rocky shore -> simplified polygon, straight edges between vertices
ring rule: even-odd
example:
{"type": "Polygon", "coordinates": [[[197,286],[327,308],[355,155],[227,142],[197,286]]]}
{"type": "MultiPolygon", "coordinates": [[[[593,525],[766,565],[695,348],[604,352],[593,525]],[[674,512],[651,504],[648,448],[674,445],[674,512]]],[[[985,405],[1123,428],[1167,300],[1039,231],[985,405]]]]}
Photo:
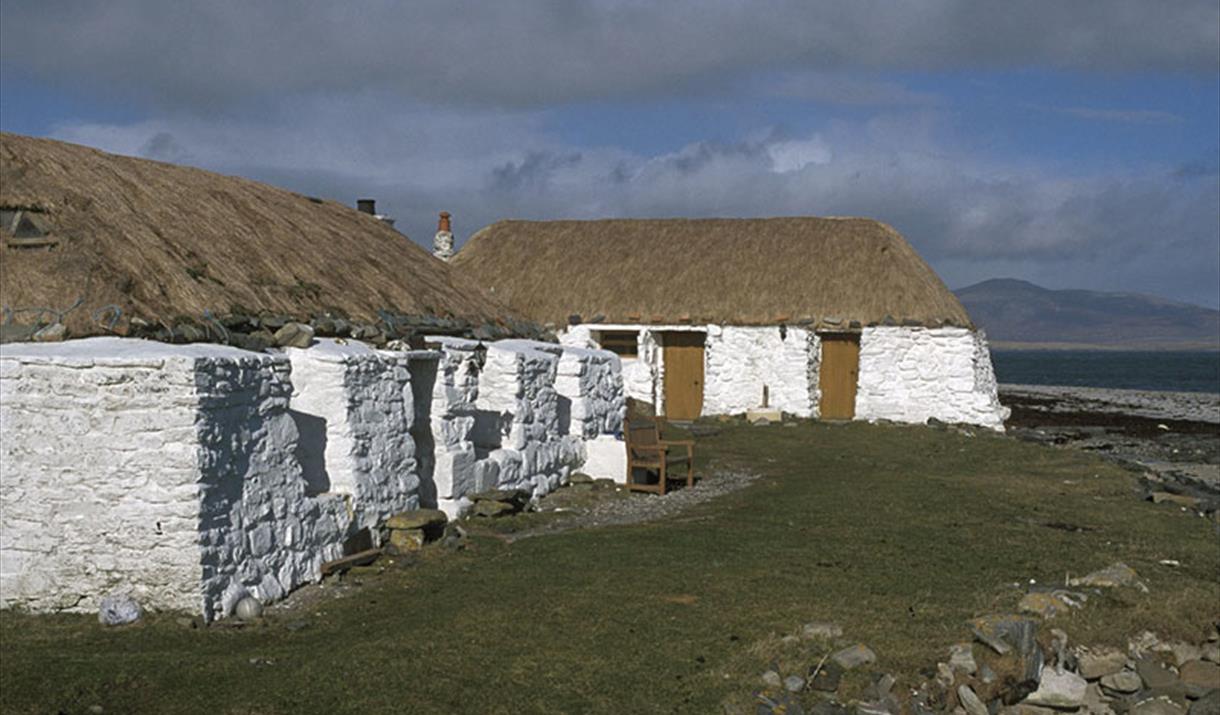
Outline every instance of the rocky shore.
{"type": "Polygon", "coordinates": [[[1000,401],[1013,411],[1006,424],[1009,434],[1020,439],[1096,453],[1139,472],[1148,498],[1159,501],[1170,501],[1214,515],[1220,507],[1220,394],[1142,391],[1075,387],[1001,384],[1000,401]]]}

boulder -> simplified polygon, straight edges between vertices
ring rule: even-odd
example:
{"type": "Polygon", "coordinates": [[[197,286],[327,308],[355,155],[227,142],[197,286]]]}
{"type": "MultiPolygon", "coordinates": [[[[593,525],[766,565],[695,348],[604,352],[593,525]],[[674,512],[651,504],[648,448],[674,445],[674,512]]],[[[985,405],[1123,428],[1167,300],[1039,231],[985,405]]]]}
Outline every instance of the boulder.
{"type": "Polygon", "coordinates": [[[1136,671],[1148,689],[1170,689],[1179,683],[1178,675],[1173,672],[1159,659],[1154,656],[1146,654],[1136,659],[1136,671]]]}
{"type": "Polygon", "coordinates": [[[61,323],[57,322],[39,329],[32,334],[31,339],[36,342],[59,342],[64,340],[67,336],[67,328],[61,323]]]}
{"type": "Polygon", "coordinates": [[[1135,570],[1123,563],[1119,562],[1079,578],[1071,579],[1069,583],[1073,586],[1095,587],[1102,588],[1114,588],[1135,585],[1138,581],[1138,575],[1135,570]]]}
{"type": "Polygon", "coordinates": [[[811,668],[809,675],[809,687],[814,690],[825,692],[833,692],[837,690],[841,681],[844,669],[832,660],[828,660],[819,668],[811,668]]]}
{"type": "Polygon", "coordinates": [[[857,644],[838,651],[831,656],[830,660],[836,663],[845,670],[850,670],[859,666],[872,663],[876,661],[876,656],[874,652],[864,644],[857,644]]]}
{"type": "Polygon", "coordinates": [[[236,603],[233,612],[234,617],[244,621],[250,621],[258,619],[262,616],[264,608],[262,602],[252,596],[245,596],[236,603]]]}
{"type": "Polygon", "coordinates": [[[1088,685],[1087,681],[1078,675],[1069,671],[1058,672],[1055,668],[1044,666],[1041,671],[1038,687],[1035,691],[1027,696],[1024,702],[1029,704],[1060,709],[1070,709],[1077,708],[1084,704],[1088,685]]]}
{"type": "Polygon", "coordinates": [[[1018,612],[1040,616],[1045,619],[1049,619],[1060,613],[1068,612],[1069,608],[1068,603],[1052,592],[1032,592],[1026,594],[1020,601],[1018,605],[1018,612]]]}
{"type": "Polygon", "coordinates": [[[1121,671],[1125,666],[1127,659],[1126,653],[1115,648],[1099,648],[1095,649],[1082,649],[1078,654],[1079,669],[1080,675],[1088,680],[1095,680],[1121,671]]]}
{"type": "Polygon", "coordinates": [[[416,509],[399,513],[391,517],[386,521],[385,526],[392,530],[402,530],[425,529],[429,527],[444,525],[447,521],[447,516],[443,511],[436,509],[416,509]]]}
{"type": "Polygon", "coordinates": [[[1180,680],[1185,687],[1186,695],[1193,698],[1198,698],[1210,691],[1220,689],[1220,665],[1200,660],[1195,660],[1183,664],[1180,670],[1180,680]]]}
{"type": "Polygon", "coordinates": [[[967,685],[963,684],[957,688],[959,702],[969,715],[989,715],[988,708],[971,688],[967,685]]]}
{"type": "Polygon", "coordinates": [[[99,606],[98,618],[100,623],[110,626],[130,624],[139,620],[142,616],[142,609],[136,600],[128,594],[122,593],[112,593],[102,599],[99,606]]]}
{"type": "Polygon", "coordinates": [[[1220,715],[1220,689],[1211,691],[1192,703],[1188,711],[1188,715],[1220,715]]]}
{"type": "Polygon", "coordinates": [[[276,330],[273,337],[276,346],[283,347],[306,348],[312,344],[314,337],[314,329],[307,324],[295,322],[288,322],[276,330]]]}
{"type": "Polygon", "coordinates": [[[1137,692],[1143,685],[1142,680],[1138,674],[1129,670],[1124,670],[1111,674],[1102,677],[1100,681],[1103,688],[1108,691],[1125,694],[1137,692]]]}
{"type": "Polygon", "coordinates": [[[481,500],[475,502],[472,512],[477,516],[490,517],[496,517],[508,515],[515,513],[517,509],[513,504],[499,501],[481,500]]]}
{"type": "Polygon", "coordinates": [[[973,653],[972,644],[968,643],[961,643],[949,647],[949,658],[948,665],[953,671],[957,671],[972,675],[976,673],[978,669],[978,665],[974,658],[973,653]]]}
{"type": "Polygon", "coordinates": [[[425,535],[423,529],[395,529],[390,532],[389,543],[393,548],[401,552],[406,552],[417,551],[421,549],[426,541],[425,535]]]}

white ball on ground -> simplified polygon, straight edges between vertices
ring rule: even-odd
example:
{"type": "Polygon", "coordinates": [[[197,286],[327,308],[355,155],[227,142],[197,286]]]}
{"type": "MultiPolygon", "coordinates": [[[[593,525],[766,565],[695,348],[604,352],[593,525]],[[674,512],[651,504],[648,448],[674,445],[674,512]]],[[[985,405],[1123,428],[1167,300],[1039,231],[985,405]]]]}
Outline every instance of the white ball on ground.
{"type": "Polygon", "coordinates": [[[245,596],[235,604],[233,615],[240,620],[253,620],[261,617],[263,610],[263,604],[258,599],[251,596],[245,596]]]}

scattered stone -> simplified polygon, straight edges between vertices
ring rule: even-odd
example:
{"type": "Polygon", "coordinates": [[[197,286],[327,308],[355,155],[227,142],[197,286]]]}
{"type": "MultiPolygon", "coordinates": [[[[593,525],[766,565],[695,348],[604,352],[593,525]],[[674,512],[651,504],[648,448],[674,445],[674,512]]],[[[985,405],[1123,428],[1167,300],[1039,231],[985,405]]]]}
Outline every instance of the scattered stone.
{"type": "Polygon", "coordinates": [[[831,661],[835,662],[845,670],[850,670],[859,666],[875,662],[876,656],[872,650],[863,644],[857,644],[843,649],[831,655],[831,661]]]}
{"type": "Polygon", "coordinates": [[[954,672],[948,663],[937,663],[937,673],[935,677],[936,682],[943,688],[947,690],[951,688],[955,681],[956,677],[954,672]]]}
{"type": "Polygon", "coordinates": [[[309,627],[309,622],[302,620],[296,620],[287,623],[284,628],[291,632],[299,631],[309,627]]]}
{"type": "Polygon", "coordinates": [[[400,552],[409,552],[421,550],[426,541],[425,533],[423,529],[394,529],[390,531],[389,542],[390,546],[400,552]]]}
{"type": "Polygon", "coordinates": [[[1141,678],[1137,673],[1129,670],[1123,670],[1118,672],[1104,676],[1100,680],[1101,686],[1108,691],[1125,694],[1137,692],[1143,685],[1141,678]]]}
{"type": "Polygon", "coordinates": [[[1220,715],[1220,688],[1209,692],[1194,702],[1190,707],[1188,711],[1188,715],[1220,715]]]}
{"type": "Polygon", "coordinates": [[[1203,649],[1195,645],[1179,641],[1168,645],[1168,651],[1172,653],[1174,657],[1174,663],[1179,667],[1191,661],[1200,660],[1203,656],[1203,649]]]}
{"type": "Polygon", "coordinates": [[[106,712],[103,706],[99,704],[94,704],[90,705],[87,711],[90,715],[102,715],[106,712]]]}
{"type": "Polygon", "coordinates": [[[844,705],[831,701],[823,701],[814,705],[810,711],[810,715],[848,715],[849,711],[844,705]]]}
{"type": "Polygon", "coordinates": [[[1053,592],[1032,592],[1027,594],[1020,600],[1017,611],[1039,616],[1048,620],[1058,614],[1069,611],[1069,604],[1053,592]]]}
{"type": "Polygon", "coordinates": [[[761,680],[766,686],[774,688],[780,688],[784,684],[780,674],[773,670],[769,670],[762,673],[761,680]]]}
{"type": "Polygon", "coordinates": [[[783,685],[786,690],[790,692],[799,692],[803,690],[806,683],[805,679],[795,675],[791,675],[783,679],[783,685]]]}
{"type": "Polygon", "coordinates": [[[466,545],[467,533],[462,527],[454,523],[447,523],[440,543],[442,547],[452,551],[463,550],[466,545]]]}
{"type": "Polygon", "coordinates": [[[142,616],[142,607],[128,594],[113,593],[101,599],[98,616],[100,624],[111,626],[130,624],[139,620],[142,616]]]}
{"type": "Polygon", "coordinates": [[[1071,579],[1069,583],[1073,586],[1108,588],[1131,586],[1138,582],[1138,575],[1135,570],[1123,563],[1119,562],[1079,578],[1071,579]]]}
{"type": "MultiPolygon", "coordinates": [[[[314,329],[305,323],[289,322],[276,330],[273,337],[275,345],[282,347],[307,348],[312,344],[314,336],[314,329]]],[[[265,319],[262,324],[268,324],[265,319]]]]}
{"type": "Polygon", "coordinates": [[[1079,707],[1084,704],[1088,681],[1078,675],[1069,671],[1058,672],[1055,668],[1043,666],[1037,690],[1027,696],[1024,703],[1061,709],[1070,709],[1079,707]]]}
{"type": "Polygon", "coordinates": [[[581,472],[577,472],[570,475],[569,482],[570,487],[579,491],[592,491],[594,480],[591,476],[581,472]]]}
{"type": "Polygon", "coordinates": [[[31,339],[36,342],[56,342],[63,341],[67,336],[67,329],[63,324],[58,322],[37,330],[33,334],[31,339]]]}
{"type": "Polygon", "coordinates": [[[1167,696],[1158,696],[1143,700],[1137,703],[1128,711],[1128,715],[1183,715],[1184,711],[1180,706],[1167,696]]]}
{"type": "Polygon", "coordinates": [[[391,517],[386,523],[386,527],[392,530],[398,530],[425,529],[429,527],[443,525],[448,521],[445,513],[437,509],[416,509],[399,513],[391,517]]]}
{"type": "Polygon", "coordinates": [[[253,596],[245,596],[237,602],[234,608],[233,615],[237,618],[244,621],[252,621],[261,617],[263,612],[263,603],[253,596]]]}
{"type": "Polygon", "coordinates": [[[1178,675],[1169,670],[1162,661],[1152,655],[1144,655],[1136,659],[1136,671],[1146,686],[1150,689],[1166,689],[1171,688],[1179,682],[1178,675]]]}
{"type": "Polygon", "coordinates": [[[864,696],[870,700],[876,701],[880,701],[889,697],[893,688],[896,683],[896,679],[892,675],[886,674],[881,674],[876,676],[870,684],[864,689],[864,696]]]}
{"type": "Polygon", "coordinates": [[[593,487],[594,491],[612,491],[618,487],[617,483],[611,478],[598,478],[594,480],[593,487]]]}
{"type": "Polygon", "coordinates": [[[1138,635],[1128,639],[1128,653],[1136,658],[1146,652],[1156,649],[1160,646],[1160,642],[1156,635],[1149,631],[1144,631],[1138,635]]]}
{"type": "Polygon", "coordinates": [[[1193,698],[1199,698],[1211,690],[1220,689],[1220,665],[1200,660],[1195,660],[1186,663],[1181,667],[1179,677],[1185,688],[1186,696],[1193,698]]]}
{"type": "Polygon", "coordinates": [[[828,642],[843,636],[843,631],[841,627],[836,624],[827,622],[812,622],[805,624],[802,628],[802,638],[809,640],[820,640],[828,642]]]}
{"type": "Polygon", "coordinates": [[[518,510],[513,504],[499,501],[477,500],[471,512],[476,516],[491,517],[491,518],[513,514],[518,510]]]}
{"type": "Polygon", "coordinates": [[[1005,655],[1015,648],[1021,654],[1028,654],[1037,649],[1035,639],[1038,625],[1029,618],[1012,615],[993,615],[977,618],[970,622],[972,632],[977,639],[1001,655],[1005,655]]]}
{"type": "Polygon", "coordinates": [[[994,670],[984,663],[979,669],[978,677],[980,682],[984,684],[990,684],[996,681],[997,677],[998,677],[994,670]]]}
{"type": "Polygon", "coordinates": [[[968,643],[960,643],[949,647],[949,660],[948,665],[954,671],[964,672],[968,675],[973,675],[979,670],[973,654],[972,644],[968,643]]]}
{"type": "Polygon", "coordinates": [[[1208,642],[1201,647],[1201,659],[1214,663],[1220,664],[1220,643],[1216,642],[1208,642]]]}
{"type": "Polygon", "coordinates": [[[963,684],[957,688],[959,702],[969,715],[989,715],[986,705],[982,702],[974,691],[967,685],[963,684]]]}
{"type": "Polygon", "coordinates": [[[1184,495],[1180,495],[1162,491],[1150,493],[1149,497],[1153,503],[1158,504],[1168,503],[1193,509],[1199,506],[1201,500],[1196,498],[1184,495]]]}
{"type": "Polygon", "coordinates": [[[837,690],[840,684],[844,670],[840,665],[832,660],[828,660],[819,668],[811,668],[810,672],[809,687],[813,690],[824,692],[833,692],[837,690]]]}
{"type": "Polygon", "coordinates": [[[196,629],[199,627],[199,623],[194,617],[184,617],[186,616],[174,619],[176,624],[184,628],[191,629],[196,629]]]}
{"type": "Polygon", "coordinates": [[[1113,648],[1099,648],[1097,649],[1082,649],[1078,654],[1079,671],[1082,677],[1088,680],[1096,680],[1108,675],[1117,673],[1125,667],[1127,658],[1126,653],[1113,648]]]}
{"type": "Polygon", "coordinates": [[[1100,685],[1096,681],[1088,684],[1086,691],[1084,711],[1090,715],[1114,715],[1114,711],[1109,704],[1109,700],[1103,692],[1100,685]]]}

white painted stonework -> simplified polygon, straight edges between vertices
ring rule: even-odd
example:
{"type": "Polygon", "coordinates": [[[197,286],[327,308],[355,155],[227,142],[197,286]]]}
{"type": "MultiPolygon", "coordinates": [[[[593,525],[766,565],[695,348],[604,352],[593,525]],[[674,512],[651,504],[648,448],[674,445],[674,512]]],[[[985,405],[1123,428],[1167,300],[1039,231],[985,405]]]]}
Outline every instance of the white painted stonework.
{"type": "Polygon", "coordinates": [[[817,381],[810,382],[810,357],[820,350],[819,341],[813,333],[803,328],[708,326],[705,360],[704,414],[737,414],[762,406],[763,388],[767,387],[769,407],[801,417],[815,416],[817,411],[817,381]]]}
{"type": "MultiPolygon", "coordinates": [[[[763,386],[768,387],[769,407],[802,417],[819,417],[821,339],[815,332],[802,328],[773,326],[755,327],[704,325],[678,325],[584,324],[572,326],[559,337],[562,344],[597,348],[596,335],[601,330],[638,330],[638,358],[623,361],[623,379],[626,395],[651,403],[664,415],[664,333],[680,331],[706,332],[703,415],[739,414],[762,405],[763,386]]],[[[862,330],[856,420],[884,419],[915,423],[926,422],[929,418],[978,425],[1001,430],[1009,411],[1000,405],[985,335],[962,328],[902,327],[870,327],[862,330]]]]}
{"type": "Polygon", "coordinates": [[[297,431],[288,411],[290,366],[284,358],[213,346],[174,346],[112,337],[47,345],[6,345],[0,356],[0,457],[4,466],[0,494],[0,607],[19,605],[34,610],[94,611],[101,597],[114,590],[128,591],[148,607],[187,610],[212,618],[224,615],[246,593],[271,601],[317,575],[321,562],[338,554],[350,522],[343,499],[308,497],[294,453],[297,431]]]}
{"type": "Polygon", "coordinates": [[[610,353],[523,341],[479,342],[438,338],[436,351],[379,352],[357,342],[324,341],[275,355],[204,345],[175,346],[121,338],[94,338],[61,343],[4,345],[0,357],[0,607],[20,606],[35,611],[91,611],[111,591],[130,592],[145,608],[191,611],[210,619],[224,617],[247,594],[269,603],[319,576],[321,565],[355,549],[353,536],[376,528],[389,515],[425,504],[457,515],[468,503],[467,494],[494,487],[521,488],[539,496],[555,488],[577,467],[621,479],[623,389],[619,361],[610,353]]]}
{"type": "Polygon", "coordinates": [[[356,509],[355,518],[358,528],[375,527],[391,515],[419,507],[419,479],[415,462],[415,445],[411,434],[414,418],[409,361],[405,354],[374,350],[361,342],[320,339],[307,349],[291,348],[284,350],[291,361],[293,392],[290,408],[302,438],[297,453],[307,482],[314,491],[351,495],[356,509]]]}
{"type": "Polygon", "coordinates": [[[999,403],[996,384],[985,336],[967,329],[957,328],[877,327],[863,329],[860,344],[859,380],[856,403],[856,419],[882,419],[918,423],[933,418],[946,422],[974,424],[1002,431],[1009,411],[999,403]]]}

